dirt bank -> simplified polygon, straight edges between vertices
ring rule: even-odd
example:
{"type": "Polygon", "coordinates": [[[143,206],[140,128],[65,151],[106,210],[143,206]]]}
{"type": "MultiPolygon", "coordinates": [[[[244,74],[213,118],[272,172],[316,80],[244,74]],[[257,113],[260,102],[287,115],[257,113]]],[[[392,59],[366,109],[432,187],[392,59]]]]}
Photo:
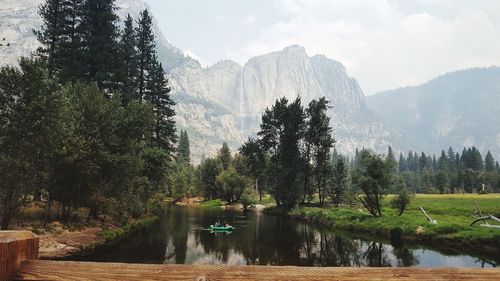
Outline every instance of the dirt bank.
{"type": "Polygon", "coordinates": [[[39,252],[42,259],[58,258],[73,255],[95,244],[104,243],[104,239],[99,235],[102,231],[102,228],[98,227],[88,227],[90,228],[85,228],[75,231],[64,230],[61,232],[53,232],[40,235],[40,248],[39,252]]]}

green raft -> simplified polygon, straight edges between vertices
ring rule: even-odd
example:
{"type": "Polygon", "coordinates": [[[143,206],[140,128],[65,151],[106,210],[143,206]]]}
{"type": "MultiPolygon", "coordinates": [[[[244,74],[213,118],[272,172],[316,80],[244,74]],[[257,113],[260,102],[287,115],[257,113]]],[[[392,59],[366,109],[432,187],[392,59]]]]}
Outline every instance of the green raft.
{"type": "Polygon", "coordinates": [[[232,231],[234,229],[233,226],[226,226],[228,227],[222,226],[218,226],[210,225],[210,229],[216,231],[232,231]]]}

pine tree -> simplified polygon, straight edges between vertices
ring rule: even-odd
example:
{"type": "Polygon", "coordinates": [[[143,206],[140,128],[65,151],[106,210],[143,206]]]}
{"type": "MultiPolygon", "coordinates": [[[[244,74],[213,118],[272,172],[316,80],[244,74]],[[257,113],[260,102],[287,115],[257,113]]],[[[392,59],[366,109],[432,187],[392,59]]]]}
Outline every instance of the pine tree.
{"type": "Polygon", "coordinates": [[[441,153],[441,154],[437,162],[437,170],[440,171],[448,171],[449,167],[449,162],[448,157],[445,153],[443,149],[441,153]]]}
{"type": "Polygon", "coordinates": [[[485,170],[488,172],[493,172],[495,169],[495,161],[490,151],[488,151],[486,156],[485,159],[485,170]]]}
{"type": "Polygon", "coordinates": [[[470,162],[470,168],[474,170],[475,171],[480,171],[482,170],[484,166],[483,163],[483,159],[481,154],[477,148],[473,147],[470,150],[469,160],[470,162]]]}
{"type": "Polygon", "coordinates": [[[68,82],[75,83],[82,80],[85,71],[82,63],[83,57],[83,53],[81,27],[82,0],[65,0],[63,3],[63,15],[61,27],[61,38],[59,50],[55,55],[55,59],[60,80],[63,84],[68,82]]]}
{"type": "Polygon", "coordinates": [[[420,158],[418,160],[418,167],[421,174],[424,170],[429,168],[428,158],[424,152],[422,152],[420,158]]]}
{"type": "Polygon", "coordinates": [[[331,178],[329,194],[333,204],[337,206],[341,203],[344,196],[346,192],[348,181],[349,172],[346,160],[341,156],[339,156],[336,161],[336,162],[333,166],[332,176],[331,178]]]}
{"type": "Polygon", "coordinates": [[[185,163],[190,163],[190,147],[189,138],[187,133],[185,130],[181,130],[178,149],[178,154],[177,158],[181,161],[185,163]]]}
{"type": "Polygon", "coordinates": [[[152,106],[154,117],[154,124],[153,135],[151,136],[150,143],[153,147],[161,148],[171,155],[174,153],[174,146],[177,140],[175,124],[173,117],[175,116],[175,112],[173,108],[175,104],[169,96],[170,89],[168,85],[162,65],[158,63],[154,63],[152,70],[149,74],[147,84],[145,99],[145,101],[152,106]]]}
{"type": "Polygon", "coordinates": [[[407,164],[409,171],[414,172],[416,172],[416,169],[414,165],[413,152],[411,151],[409,151],[407,158],[407,164]]]}
{"type": "Polygon", "coordinates": [[[49,71],[49,74],[53,74],[56,67],[54,60],[56,52],[58,51],[60,39],[62,19],[62,4],[63,0],[47,0],[45,3],[41,4],[38,12],[42,19],[43,24],[39,30],[35,30],[34,32],[38,40],[42,46],[37,49],[40,56],[46,58],[47,62],[47,67],[49,71]]]}
{"type": "Polygon", "coordinates": [[[414,168],[414,172],[418,172],[419,170],[420,164],[419,157],[416,151],[415,153],[414,151],[413,156],[413,164],[412,164],[414,168]]]}
{"type": "Polygon", "coordinates": [[[118,62],[117,58],[118,48],[117,39],[119,34],[117,25],[118,17],[115,12],[116,8],[113,0],[104,1],[100,0],[84,0],[82,7],[80,29],[82,33],[83,57],[82,63],[84,64],[85,77],[87,82],[96,82],[98,86],[101,90],[111,90],[117,87],[112,83],[118,71],[118,62]]]}
{"type": "Polygon", "coordinates": [[[399,163],[399,173],[402,173],[407,171],[408,169],[407,160],[405,159],[403,154],[401,153],[400,152],[399,163]]]}
{"type": "Polygon", "coordinates": [[[447,154],[448,159],[449,167],[451,171],[456,171],[457,167],[455,164],[455,154],[454,150],[450,147],[449,148],[447,154]]]}
{"type": "Polygon", "coordinates": [[[218,158],[221,163],[224,170],[228,170],[231,164],[231,160],[232,158],[229,146],[228,145],[226,142],[223,142],[223,144],[221,148],[218,153],[218,158]]]}
{"type": "Polygon", "coordinates": [[[82,79],[84,71],[82,66],[83,52],[81,41],[81,26],[80,28],[82,9],[82,0],[47,0],[40,8],[39,13],[43,20],[43,24],[39,30],[35,31],[37,38],[42,45],[38,50],[40,56],[46,59],[48,64],[49,73],[57,76],[60,82],[63,84],[70,82],[74,83],[82,79]]]}
{"type": "Polygon", "coordinates": [[[117,79],[121,85],[122,99],[123,97],[124,105],[133,100],[141,100],[137,92],[136,82],[138,69],[137,62],[138,54],[136,44],[136,36],[132,18],[129,13],[124,23],[124,27],[119,44],[119,49],[121,60],[121,71],[119,74],[117,79]]]}
{"type": "Polygon", "coordinates": [[[138,91],[139,97],[143,99],[146,94],[147,89],[147,84],[148,76],[154,66],[155,62],[155,57],[156,53],[155,48],[155,38],[152,29],[152,18],[147,10],[145,10],[140,13],[140,17],[136,31],[136,41],[138,54],[137,59],[137,79],[136,84],[138,91]]]}
{"type": "MultiPolygon", "coordinates": [[[[392,164],[395,168],[396,169],[397,165],[397,163],[393,150],[391,146],[388,147],[388,152],[386,157],[386,161],[388,161],[392,163],[392,164]]],[[[396,171],[398,170],[394,170],[396,171]]]]}

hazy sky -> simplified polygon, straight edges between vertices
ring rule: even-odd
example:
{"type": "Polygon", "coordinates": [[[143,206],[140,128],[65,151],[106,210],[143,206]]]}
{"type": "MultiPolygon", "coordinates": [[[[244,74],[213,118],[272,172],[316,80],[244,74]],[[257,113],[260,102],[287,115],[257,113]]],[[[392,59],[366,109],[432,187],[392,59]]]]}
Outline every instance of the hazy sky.
{"type": "Polygon", "coordinates": [[[221,59],[232,59],[243,65],[250,57],[278,50],[293,44],[298,44],[305,47],[309,55],[324,54],[343,63],[351,76],[356,77],[367,94],[402,86],[420,84],[440,74],[460,69],[478,66],[500,65],[500,1],[494,0],[284,0],[146,0],[150,5],[156,18],[169,41],[189,55],[199,59],[203,66],[211,65],[221,59]]]}

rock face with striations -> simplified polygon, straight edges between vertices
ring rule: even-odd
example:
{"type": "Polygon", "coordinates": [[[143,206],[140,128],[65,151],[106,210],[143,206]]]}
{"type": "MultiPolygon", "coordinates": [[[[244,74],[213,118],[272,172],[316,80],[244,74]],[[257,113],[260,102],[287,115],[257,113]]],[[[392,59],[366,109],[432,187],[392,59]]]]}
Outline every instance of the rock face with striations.
{"type": "MultiPolygon", "coordinates": [[[[230,60],[222,61],[209,68],[202,68],[198,62],[186,56],[177,48],[171,45],[154,22],[154,31],[157,38],[157,48],[160,59],[169,72],[168,76],[172,91],[172,97],[177,102],[176,111],[176,120],[179,128],[187,129],[190,137],[193,157],[197,162],[203,155],[213,155],[223,142],[227,141],[234,150],[250,136],[255,135],[259,128],[260,118],[266,107],[272,106],[276,99],[283,97],[293,100],[298,96],[302,97],[304,106],[312,99],[326,96],[333,107],[329,113],[331,117],[338,148],[344,152],[352,153],[357,148],[366,147],[385,152],[387,145],[397,143],[395,135],[378,122],[366,105],[364,96],[356,80],[348,76],[343,65],[324,56],[309,57],[301,46],[291,46],[279,52],[275,52],[250,59],[243,67],[230,60]]],[[[37,12],[42,0],[1,0],[0,8],[0,65],[15,64],[20,56],[27,56],[39,46],[32,30],[39,28],[42,22],[37,12]]],[[[135,18],[141,10],[148,7],[144,0],[117,0],[118,14],[122,19],[129,13],[135,18]]]]}
{"type": "Polygon", "coordinates": [[[368,147],[381,152],[386,151],[387,146],[398,141],[394,133],[386,129],[366,106],[365,98],[356,80],[348,76],[342,64],[320,55],[309,57],[302,46],[291,46],[279,52],[275,52],[252,58],[243,67],[232,61],[222,61],[209,68],[202,68],[197,64],[184,65],[172,70],[169,75],[174,97],[181,108],[190,108],[195,100],[199,109],[203,108],[203,112],[191,113],[184,118],[185,112],[178,110],[179,125],[186,128],[190,134],[202,138],[195,142],[194,152],[206,152],[209,147],[214,151],[220,147],[220,142],[226,140],[235,147],[248,137],[254,135],[259,129],[260,118],[265,109],[273,105],[276,99],[283,97],[293,100],[300,95],[305,106],[312,100],[325,96],[333,107],[329,112],[337,141],[337,148],[344,152],[353,153],[356,148],[368,147]],[[214,126],[220,128],[222,134],[214,133],[214,126]],[[214,115],[206,115],[207,111],[216,113],[216,120],[214,115]],[[197,122],[190,122],[195,115],[197,122]]]}

